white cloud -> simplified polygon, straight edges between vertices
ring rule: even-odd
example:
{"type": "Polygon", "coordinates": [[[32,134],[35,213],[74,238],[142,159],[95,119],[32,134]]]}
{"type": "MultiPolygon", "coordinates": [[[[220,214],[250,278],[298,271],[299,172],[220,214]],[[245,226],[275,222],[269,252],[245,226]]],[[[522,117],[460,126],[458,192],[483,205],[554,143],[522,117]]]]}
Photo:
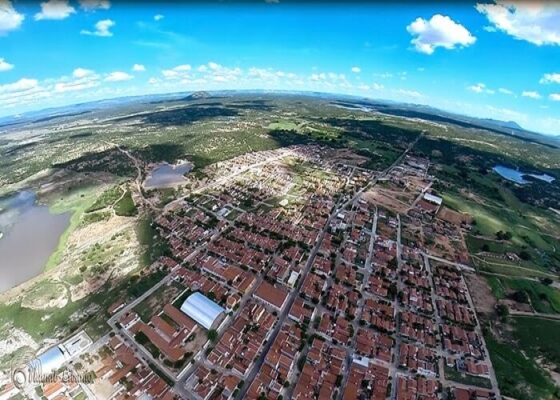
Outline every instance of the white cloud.
{"type": "Polygon", "coordinates": [[[448,49],[453,49],[457,47],[466,47],[471,45],[477,40],[465,27],[457,23],[447,16],[436,14],[428,20],[419,17],[409,25],[407,27],[407,31],[414,37],[411,42],[417,51],[426,54],[432,54],[436,48],[441,47],[448,49]]]}
{"type": "Polygon", "coordinates": [[[64,76],[56,80],[54,85],[52,88],[56,93],[60,93],[80,91],[98,86],[100,84],[99,82],[100,76],[93,71],[88,69],[82,68],[76,68],[73,72],[71,77],[64,76]]]}
{"type": "Polygon", "coordinates": [[[467,87],[467,89],[476,93],[481,93],[494,94],[495,92],[495,90],[487,88],[487,86],[483,83],[478,83],[467,87]]]}
{"type": "Polygon", "coordinates": [[[22,78],[22,79],[12,83],[0,85],[0,94],[11,93],[15,93],[29,90],[37,87],[39,82],[35,79],[22,78]]]}
{"type": "Polygon", "coordinates": [[[357,66],[355,66],[351,68],[351,71],[354,73],[359,73],[361,72],[361,68],[357,66]]]}
{"type": "Polygon", "coordinates": [[[543,75],[539,82],[542,84],[556,83],[560,83],[560,73],[547,73],[543,75]]]}
{"type": "Polygon", "coordinates": [[[541,97],[541,96],[538,92],[534,91],[523,91],[521,95],[524,97],[526,97],[534,99],[540,99],[541,97]]]}
{"type": "Polygon", "coordinates": [[[86,10],[87,11],[92,11],[98,9],[105,9],[103,10],[109,9],[111,5],[109,0],[80,0],[79,2],[82,9],[86,10]]]}
{"type": "Polygon", "coordinates": [[[496,29],[500,30],[520,40],[524,40],[539,46],[544,45],[560,45],[560,8],[556,2],[526,2],[526,3],[515,1],[495,0],[493,4],[477,4],[476,8],[479,12],[484,14],[496,29]]]}
{"type": "Polygon", "coordinates": [[[108,19],[98,21],[95,25],[95,31],[83,30],[79,33],[86,35],[90,35],[102,37],[110,37],[114,35],[110,30],[115,24],[114,20],[108,19]]]}
{"type": "Polygon", "coordinates": [[[182,64],[184,65],[179,65],[171,69],[168,69],[162,70],[162,74],[165,78],[170,79],[185,77],[192,68],[191,65],[187,64],[182,64]]]}
{"type": "Polygon", "coordinates": [[[121,71],[117,71],[110,73],[105,79],[105,81],[114,82],[125,81],[130,80],[134,78],[133,76],[125,72],[121,71]]]}
{"type": "Polygon", "coordinates": [[[549,99],[553,101],[560,101],[560,93],[553,93],[549,95],[549,99]]]}
{"type": "Polygon", "coordinates": [[[8,71],[14,68],[14,65],[7,62],[6,62],[4,58],[0,58],[0,72],[8,71]]]}
{"type": "Polygon", "coordinates": [[[140,64],[134,64],[132,68],[133,71],[136,72],[142,72],[146,71],[146,69],[144,65],[140,64]]]}
{"type": "Polygon", "coordinates": [[[64,82],[60,82],[55,84],[54,88],[55,92],[61,93],[73,91],[78,91],[87,89],[92,88],[98,85],[98,82],[94,80],[75,80],[77,81],[64,82]]]}
{"type": "Polygon", "coordinates": [[[514,93],[510,90],[506,88],[499,88],[498,91],[503,94],[509,95],[513,95],[514,93]]]}
{"type": "Polygon", "coordinates": [[[164,15],[160,14],[155,14],[157,15],[153,15],[155,16],[153,17],[155,21],[159,21],[163,19],[164,17],[164,15]]]}
{"type": "Polygon", "coordinates": [[[23,14],[17,12],[13,7],[11,1],[7,0],[0,0],[0,36],[5,34],[8,32],[19,28],[25,17],[23,14]]]}
{"type": "Polygon", "coordinates": [[[50,0],[45,2],[41,3],[41,11],[34,16],[35,20],[61,20],[66,18],[75,13],[75,9],[69,4],[68,0],[50,0]]]}
{"type": "Polygon", "coordinates": [[[75,68],[72,75],[75,78],[83,78],[87,76],[90,76],[94,74],[94,71],[88,69],[80,68],[75,68]]]}

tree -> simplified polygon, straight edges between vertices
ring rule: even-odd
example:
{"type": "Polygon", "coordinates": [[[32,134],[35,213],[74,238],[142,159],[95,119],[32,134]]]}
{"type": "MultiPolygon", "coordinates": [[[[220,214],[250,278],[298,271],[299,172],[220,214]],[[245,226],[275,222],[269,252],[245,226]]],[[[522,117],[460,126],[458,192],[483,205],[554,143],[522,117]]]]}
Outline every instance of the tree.
{"type": "Polygon", "coordinates": [[[496,308],[497,315],[501,317],[502,318],[506,318],[509,314],[509,308],[504,304],[498,304],[496,308]]]}
{"type": "Polygon", "coordinates": [[[512,299],[520,303],[529,303],[529,298],[528,293],[522,290],[519,290],[512,294],[512,299]]]}
{"type": "Polygon", "coordinates": [[[547,285],[545,286],[550,286],[553,282],[552,278],[546,277],[541,280],[542,284],[547,285]]]}
{"type": "Polygon", "coordinates": [[[210,329],[207,334],[208,339],[213,342],[217,340],[218,335],[217,331],[214,329],[210,329]]]}

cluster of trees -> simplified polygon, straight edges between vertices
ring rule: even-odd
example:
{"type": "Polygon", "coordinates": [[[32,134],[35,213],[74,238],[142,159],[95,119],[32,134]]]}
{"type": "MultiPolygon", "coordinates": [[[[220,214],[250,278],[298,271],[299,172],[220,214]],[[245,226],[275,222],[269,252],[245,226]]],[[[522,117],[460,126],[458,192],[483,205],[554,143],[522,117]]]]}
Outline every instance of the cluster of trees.
{"type": "Polygon", "coordinates": [[[496,238],[499,240],[511,240],[513,236],[511,232],[508,231],[504,232],[500,230],[501,231],[496,232],[496,238]]]}

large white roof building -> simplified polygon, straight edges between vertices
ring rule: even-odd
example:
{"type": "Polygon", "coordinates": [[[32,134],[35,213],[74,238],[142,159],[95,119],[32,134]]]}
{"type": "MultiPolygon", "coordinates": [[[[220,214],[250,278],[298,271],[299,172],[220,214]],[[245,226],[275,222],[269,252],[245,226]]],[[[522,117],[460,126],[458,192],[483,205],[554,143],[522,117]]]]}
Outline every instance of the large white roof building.
{"type": "Polygon", "coordinates": [[[183,303],[181,307],[181,311],[208,330],[216,326],[223,316],[225,312],[224,308],[223,308],[213,301],[198,292],[190,295],[183,303]]]}

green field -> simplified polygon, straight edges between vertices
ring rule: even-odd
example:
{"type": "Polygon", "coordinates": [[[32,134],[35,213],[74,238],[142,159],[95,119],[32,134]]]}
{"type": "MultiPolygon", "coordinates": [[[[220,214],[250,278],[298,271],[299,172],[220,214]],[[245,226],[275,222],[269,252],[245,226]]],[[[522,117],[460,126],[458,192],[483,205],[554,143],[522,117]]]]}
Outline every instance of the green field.
{"type": "Polygon", "coordinates": [[[522,346],[527,355],[532,358],[536,358],[543,355],[546,359],[555,364],[556,368],[560,368],[560,348],[559,344],[560,332],[560,321],[556,321],[529,317],[514,317],[513,320],[515,329],[514,336],[522,346]]]}
{"type": "Polygon", "coordinates": [[[118,186],[113,186],[115,187],[110,188],[102,193],[96,200],[96,201],[85,211],[89,213],[91,212],[100,210],[113,205],[123,194],[123,190],[118,186]]]}
{"type": "Polygon", "coordinates": [[[500,342],[491,334],[486,334],[485,339],[497,377],[501,393],[503,395],[518,399],[537,400],[547,400],[557,398],[554,394],[558,392],[553,383],[543,370],[538,366],[534,360],[524,355],[521,351],[525,349],[526,343],[519,343],[516,347],[506,342],[500,342]]]}
{"type": "Polygon", "coordinates": [[[127,190],[121,198],[114,205],[115,214],[119,216],[135,216],[138,212],[137,208],[132,198],[132,194],[130,190],[127,190]]]}
{"type": "Polygon", "coordinates": [[[67,213],[68,212],[72,213],[69,225],[59,239],[59,243],[56,249],[51,255],[46,265],[46,270],[52,269],[58,265],[62,259],[63,254],[66,248],[67,241],[70,235],[82,222],[82,216],[95,200],[99,187],[89,186],[88,187],[75,189],[70,191],[54,201],[50,206],[50,211],[55,214],[67,213]]]}
{"type": "Polygon", "coordinates": [[[528,295],[532,306],[537,312],[544,313],[560,313],[560,291],[552,287],[543,284],[543,283],[526,279],[511,279],[492,276],[487,278],[488,281],[494,295],[498,300],[506,297],[508,293],[519,291],[525,291],[528,295]]]}

